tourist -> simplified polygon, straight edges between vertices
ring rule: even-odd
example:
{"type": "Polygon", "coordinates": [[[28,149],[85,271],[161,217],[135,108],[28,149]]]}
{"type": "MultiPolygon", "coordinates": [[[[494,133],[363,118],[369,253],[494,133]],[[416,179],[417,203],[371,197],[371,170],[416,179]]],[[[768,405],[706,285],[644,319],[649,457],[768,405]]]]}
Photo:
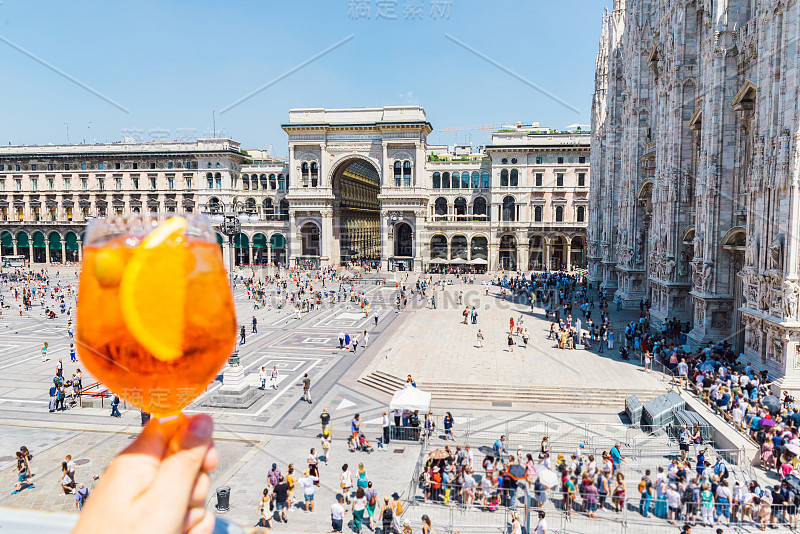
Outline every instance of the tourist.
{"type": "Polygon", "coordinates": [[[264,390],[265,390],[266,383],[267,379],[267,372],[265,366],[262,366],[259,373],[259,379],[261,384],[259,388],[259,389],[264,390]]]}
{"type": "Polygon", "coordinates": [[[351,473],[348,468],[348,464],[344,464],[342,467],[342,471],[340,474],[340,487],[347,503],[350,504],[350,496],[352,489],[353,484],[352,477],[351,473]]]}
{"type": "Polygon", "coordinates": [[[328,413],[326,408],[323,408],[322,412],[320,416],[320,420],[322,427],[322,431],[323,435],[330,432],[330,427],[329,429],[330,422],[330,414],[328,413]]]}
{"type": "Polygon", "coordinates": [[[451,440],[455,441],[453,433],[454,418],[449,411],[447,411],[443,421],[443,423],[445,434],[445,440],[451,440]]]}
{"type": "Polygon", "coordinates": [[[482,329],[478,329],[477,336],[478,348],[483,348],[484,336],[481,330],[482,329]]]}
{"type": "Polygon", "coordinates": [[[288,505],[290,486],[282,475],[278,478],[278,482],[274,487],[272,496],[279,521],[288,522],[286,512],[288,505]]]}
{"type": "Polygon", "coordinates": [[[361,528],[365,510],[366,510],[367,502],[364,488],[358,487],[356,491],[355,497],[352,502],[353,525],[353,529],[357,534],[361,532],[361,528]]]}
{"type": "MultiPolygon", "coordinates": [[[[48,343],[44,342],[42,347],[41,350],[41,354],[42,362],[47,362],[48,343]]],[[[20,311],[20,315],[22,315],[21,309],[20,311]]]]}
{"type": "MultiPolygon", "coordinates": [[[[121,414],[119,410],[120,398],[117,394],[114,394],[112,398],[111,404],[112,410],[110,415],[116,417],[120,418],[121,414]]],[[[61,400],[62,410],[63,408],[63,400],[61,400]]]]}
{"type": "Polygon", "coordinates": [[[303,399],[310,404],[312,403],[310,395],[310,384],[311,382],[309,376],[308,378],[308,373],[305,373],[302,381],[303,387],[303,399]]]}
{"type": "Polygon", "coordinates": [[[59,480],[59,484],[61,485],[63,495],[66,495],[75,491],[75,482],[72,474],[69,469],[68,465],[66,461],[62,462],[62,467],[61,476],[59,480]]]}
{"type": "Polygon", "coordinates": [[[271,518],[270,507],[271,499],[269,495],[269,488],[264,488],[262,496],[259,503],[258,510],[260,514],[260,519],[256,526],[260,527],[271,528],[270,520],[271,518]]]}
{"type": "Polygon", "coordinates": [[[365,490],[365,497],[367,501],[366,511],[368,518],[368,528],[374,532],[375,527],[374,520],[375,511],[377,506],[377,493],[373,487],[372,481],[368,481],[367,486],[365,490]]]}
{"type": "Polygon", "coordinates": [[[381,417],[381,422],[383,438],[383,445],[388,445],[390,442],[390,426],[389,417],[387,412],[383,412],[381,417]]]}
{"type": "Polygon", "coordinates": [[[341,533],[342,531],[344,519],[346,512],[342,504],[344,499],[342,495],[338,494],[336,497],[336,501],[331,507],[331,513],[332,533],[341,533]]]}
{"type": "Polygon", "coordinates": [[[534,529],[534,534],[548,534],[547,528],[547,524],[545,518],[546,515],[544,510],[540,510],[538,513],[538,521],[534,529]]]}
{"type": "Polygon", "coordinates": [[[88,487],[87,489],[82,483],[78,485],[78,489],[76,492],[75,507],[81,512],[91,492],[88,487]]]}
{"type": "MultiPolygon", "coordinates": [[[[14,490],[11,494],[13,495],[19,493],[22,488],[22,484],[26,482],[29,478],[29,465],[22,452],[16,451],[16,466],[15,470],[17,473],[17,482],[14,490]]],[[[27,482],[28,488],[33,488],[36,486],[31,482],[27,482]]]]}
{"type": "Polygon", "coordinates": [[[314,506],[315,485],[319,482],[319,477],[312,474],[310,469],[305,469],[303,472],[303,477],[298,480],[299,485],[303,488],[304,496],[305,513],[313,512],[314,506]]]}
{"type": "Polygon", "coordinates": [[[382,526],[382,532],[388,534],[392,532],[393,523],[395,520],[394,509],[390,501],[389,496],[384,496],[383,503],[377,515],[380,518],[382,526]]]}
{"type": "Polygon", "coordinates": [[[513,353],[513,351],[514,341],[511,333],[509,333],[508,336],[507,341],[508,347],[508,351],[513,353]]]}
{"type": "Polygon", "coordinates": [[[275,364],[270,374],[270,387],[276,390],[278,389],[279,376],[279,373],[275,364]]]}

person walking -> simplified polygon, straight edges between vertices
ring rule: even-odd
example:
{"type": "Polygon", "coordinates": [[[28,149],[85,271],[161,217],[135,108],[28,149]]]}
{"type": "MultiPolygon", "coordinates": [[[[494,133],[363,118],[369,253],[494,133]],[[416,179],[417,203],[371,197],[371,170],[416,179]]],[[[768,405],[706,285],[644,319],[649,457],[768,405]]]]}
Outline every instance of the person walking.
{"type": "Polygon", "coordinates": [[[510,333],[509,332],[507,341],[508,345],[508,350],[513,353],[513,350],[514,342],[512,333],[510,333]]]}
{"type": "Polygon", "coordinates": [[[342,533],[344,519],[346,512],[342,504],[344,500],[343,495],[339,494],[336,497],[336,502],[331,507],[331,515],[332,533],[342,533]]]}
{"type": "Polygon", "coordinates": [[[352,489],[353,484],[351,472],[349,471],[348,464],[344,464],[342,467],[342,471],[340,474],[340,487],[347,503],[350,504],[350,496],[352,489]]]}
{"type": "Polygon", "coordinates": [[[385,496],[383,500],[383,504],[377,514],[381,521],[382,525],[382,532],[388,534],[392,531],[392,525],[395,519],[393,506],[390,502],[389,496],[385,496]]]}
{"type": "Polygon", "coordinates": [[[270,384],[271,388],[277,390],[278,388],[279,373],[276,365],[274,365],[270,375],[270,384]]]}
{"type": "Polygon", "coordinates": [[[87,499],[91,492],[82,482],[78,487],[78,489],[76,492],[75,506],[80,512],[85,504],[87,499]]]}
{"type": "Polygon", "coordinates": [[[374,320],[374,324],[377,326],[379,318],[379,314],[376,310],[373,316],[374,320]]]}
{"type": "Polygon", "coordinates": [[[303,387],[303,399],[310,404],[312,403],[310,395],[310,385],[311,381],[306,372],[302,381],[303,387]]]}
{"type": "Polygon", "coordinates": [[[245,327],[243,324],[240,329],[240,345],[244,345],[246,340],[246,332],[245,327]]]}
{"type": "Polygon", "coordinates": [[[323,408],[322,412],[320,416],[320,420],[322,427],[322,434],[330,433],[329,432],[330,418],[331,419],[330,415],[327,410],[327,408],[323,408]]]}
{"type": "Polygon", "coordinates": [[[360,533],[365,511],[367,506],[367,500],[365,494],[365,489],[359,486],[356,491],[355,497],[352,502],[353,526],[353,530],[358,534],[360,533]]]}
{"type": "Polygon", "coordinates": [[[252,319],[252,333],[257,333],[257,320],[255,316],[253,316],[252,319]]]}
{"type": "Polygon", "coordinates": [[[49,343],[45,342],[44,341],[41,351],[42,362],[46,362],[47,360],[47,355],[49,343]]]}
{"type": "Polygon", "coordinates": [[[340,350],[344,349],[345,335],[343,331],[340,331],[338,335],[339,347],[340,350]]]}
{"type": "Polygon", "coordinates": [[[259,504],[258,510],[260,514],[260,518],[257,526],[265,528],[271,528],[270,519],[271,519],[271,515],[269,511],[269,507],[271,499],[269,495],[269,488],[264,488],[262,497],[259,504]]]}
{"type": "Polygon", "coordinates": [[[264,390],[265,390],[266,383],[267,379],[267,372],[265,366],[262,366],[259,373],[259,377],[261,385],[260,385],[259,389],[264,390]]]}
{"type": "Polygon", "coordinates": [[[280,476],[278,480],[278,484],[274,486],[272,497],[275,503],[275,511],[277,512],[279,521],[283,521],[284,523],[288,523],[286,512],[288,504],[288,499],[290,487],[283,476],[280,476]]]}
{"type": "Polygon", "coordinates": [[[119,410],[120,398],[118,395],[114,394],[111,404],[112,410],[110,415],[116,417],[121,417],[121,414],[119,410]]]}
{"type": "Polygon", "coordinates": [[[477,333],[478,348],[483,348],[484,336],[480,328],[477,333]]]}
{"type": "MultiPolygon", "coordinates": [[[[16,466],[15,471],[17,471],[17,482],[14,490],[11,494],[13,495],[19,493],[22,488],[22,484],[26,482],[30,476],[29,465],[22,452],[18,451],[16,453],[16,466]]],[[[29,488],[34,488],[35,486],[32,482],[27,482],[29,488]]]]}
{"type": "Polygon", "coordinates": [[[306,513],[313,512],[314,506],[315,483],[319,481],[319,477],[315,476],[310,473],[310,469],[306,468],[303,472],[303,477],[298,480],[298,484],[303,488],[304,496],[304,504],[306,513]]]}

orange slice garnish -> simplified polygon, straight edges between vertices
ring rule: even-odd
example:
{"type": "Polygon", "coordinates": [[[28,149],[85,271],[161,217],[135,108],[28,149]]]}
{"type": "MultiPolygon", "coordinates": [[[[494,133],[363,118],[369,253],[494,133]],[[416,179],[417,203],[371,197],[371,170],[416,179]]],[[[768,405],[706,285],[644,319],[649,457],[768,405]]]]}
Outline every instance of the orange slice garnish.
{"type": "Polygon", "coordinates": [[[163,361],[172,361],[182,356],[184,339],[187,274],[193,258],[186,242],[187,220],[181,217],[173,217],[157,226],[134,251],[122,274],[119,297],[123,319],[131,335],[148,351],[155,357],[163,361]]]}

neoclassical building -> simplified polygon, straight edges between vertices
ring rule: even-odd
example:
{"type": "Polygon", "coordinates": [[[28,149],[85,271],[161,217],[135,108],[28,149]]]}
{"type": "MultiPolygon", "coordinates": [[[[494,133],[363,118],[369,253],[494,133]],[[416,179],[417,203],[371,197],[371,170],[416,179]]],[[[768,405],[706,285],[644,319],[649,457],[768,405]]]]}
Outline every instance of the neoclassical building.
{"type": "Polygon", "coordinates": [[[654,319],[676,318],[689,323],[691,343],[728,340],[760,369],[767,368],[784,389],[800,390],[800,331],[797,239],[800,228],[800,133],[798,129],[798,34],[800,30],[800,10],[796,1],[734,0],[659,1],[615,0],[612,12],[605,14],[596,68],[592,124],[590,219],[588,233],[590,276],[634,307],[643,299],[649,299],[654,319]]]}
{"type": "MultiPolygon", "coordinates": [[[[252,216],[233,240],[235,263],[242,265],[280,264],[341,265],[357,259],[379,260],[384,268],[421,271],[439,270],[454,267],[478,271],[502,269],[521,270],[559,269],[585,265],[589,183],[589,134],[578,131],[565,132],[521,124],[493,133],[491,145],[477,149],[429,145],[426,140],[432,129],[421,106],[402,106],[378,108],[289,110],[289,121],[281,126],[288,135],[288,160],[268,158],[260,151],[245,152],[231,139],[201,139],[194,143],[92,144],[88,145],[0,147],[0,232],[3,255],[22,255],[34,263],[78,261],[86,218],[141,212],[213,211],[246,212],[252,216]]],[[[229,242],[219,235],[220,243],[226,251],[229,242]]]]}

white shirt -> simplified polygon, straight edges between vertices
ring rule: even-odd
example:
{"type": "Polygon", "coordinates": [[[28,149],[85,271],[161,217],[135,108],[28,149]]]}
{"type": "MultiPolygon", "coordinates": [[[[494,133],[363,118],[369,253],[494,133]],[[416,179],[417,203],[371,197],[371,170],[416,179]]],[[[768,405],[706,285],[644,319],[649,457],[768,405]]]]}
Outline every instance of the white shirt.
{"type": "Polygon", "coordinates": [[[382,418],[382,427],[387,428],[385,427],[389,427],[389,419],[388,415],[383,415],[382,418]]]}
{"type": "Polygon", "coordinates": [[[332,519],[339,520],[343,520],[345,513],[343,507],[337,502],[331,506],[331,515],[332,519]]]}
{"type": "Polygon", "coordinates": [[[302,486],[304,491],[304,495],[314,495],[314,482],[319,480],[319,477],[309,476],[311,475],[300,478],[297,482],[302,486]]]}
{"type": "Polygon", "coordinates": [[[547,530],[547,526],[546,521],[544,518],[538,520],[535,531],[535,534],[546,534],[547,530]]]}

